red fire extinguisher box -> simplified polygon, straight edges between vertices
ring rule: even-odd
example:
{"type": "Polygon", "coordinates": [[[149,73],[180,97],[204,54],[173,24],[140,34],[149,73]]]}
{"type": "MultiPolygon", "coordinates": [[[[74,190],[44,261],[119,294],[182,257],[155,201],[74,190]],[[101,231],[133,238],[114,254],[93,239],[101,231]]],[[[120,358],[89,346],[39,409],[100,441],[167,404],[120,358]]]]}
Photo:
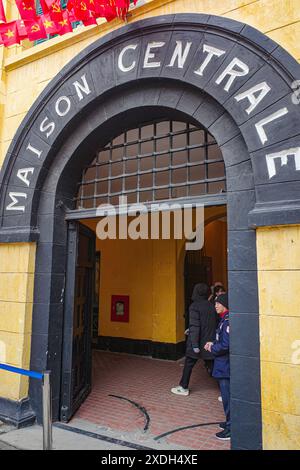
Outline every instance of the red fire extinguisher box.
{"type": "Polygon", "coordinates": [[[111,321],[124,322],[129,322],[129,296],[125,295],[112,295],[111,300],[111,321]]]}

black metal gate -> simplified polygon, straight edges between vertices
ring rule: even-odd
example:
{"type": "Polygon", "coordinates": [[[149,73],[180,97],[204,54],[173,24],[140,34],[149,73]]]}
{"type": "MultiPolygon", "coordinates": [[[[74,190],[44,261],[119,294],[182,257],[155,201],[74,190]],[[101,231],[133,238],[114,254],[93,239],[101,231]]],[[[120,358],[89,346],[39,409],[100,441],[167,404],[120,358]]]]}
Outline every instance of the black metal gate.
{"type": "Polygon", "coordinates": [[[92,327],[92,315],[94,291],[95,242],[95,233],[78,222],[71,222],[68,228],[68,253],[64,313],[64,332],[61,407],[61,420],[68,421],[91,391],[91,372],[92,358],[91,349],[92,327]]]}

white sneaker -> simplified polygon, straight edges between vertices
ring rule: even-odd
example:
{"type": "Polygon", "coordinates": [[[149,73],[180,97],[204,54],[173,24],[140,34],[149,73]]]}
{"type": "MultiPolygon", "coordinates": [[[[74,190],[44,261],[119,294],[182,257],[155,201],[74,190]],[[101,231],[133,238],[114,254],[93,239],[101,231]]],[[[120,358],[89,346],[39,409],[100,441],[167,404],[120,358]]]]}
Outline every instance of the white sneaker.
{"type": "Polygon", "coordinates": [[[222,397],[220,395],[218,398],[219,403],[220,402],[222,402],[222,397]]]}
{"type": "Polygon", "coordinates": [[[171,391],[174,395],[175,394],[184,396],[188,396],[189,394],[189,389],[185,389],[181,386],[179,386],[172,388],[171,391]]]}

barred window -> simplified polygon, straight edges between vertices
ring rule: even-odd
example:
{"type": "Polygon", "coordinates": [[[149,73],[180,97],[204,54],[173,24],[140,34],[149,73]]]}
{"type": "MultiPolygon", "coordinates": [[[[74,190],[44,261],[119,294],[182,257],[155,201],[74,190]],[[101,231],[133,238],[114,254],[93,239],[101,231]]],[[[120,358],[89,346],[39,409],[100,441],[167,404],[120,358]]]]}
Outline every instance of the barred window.
{"type": "Polygon", "coordinates": [[[76,202],[76,209],[91,209],[105,203],[118,205],[120,196],[127,196],[127,203],[139,202],[143,203],[216,194],[226,191],[225,167],[221,151],[213,137],[203,129],[187,123],[175,121],[148,122],[136,128],[130,129],[118,136],[98,151],[92,163],[84,170],[79,186],[76,202]]]}

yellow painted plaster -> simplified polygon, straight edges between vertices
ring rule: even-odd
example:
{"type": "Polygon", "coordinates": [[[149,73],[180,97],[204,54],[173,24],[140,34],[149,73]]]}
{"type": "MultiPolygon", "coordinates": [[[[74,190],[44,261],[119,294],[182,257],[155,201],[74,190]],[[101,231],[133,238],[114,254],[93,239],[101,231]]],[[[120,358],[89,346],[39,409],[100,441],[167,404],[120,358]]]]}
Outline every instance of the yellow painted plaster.
{"type": "Polygon", "coordinates": [[[282,413],[282,414],[286,413],[291,415],[300,416],[300,402],[299,398],[300,384],[299,364],[295,365],[272,362],[262,361],[261,365],[262,383],[262,406],[263,410],[274,411],[282,413]]]}
{"type": "Polygon", "coordinates": [[[263,443],[264,449],[300,449],[299,433],[300,429],[300,317],[297,297],[300,283],[300,226],[280,226],[269,228],[262,228],[257,230],[257,250],[260,318],[261,364],[261,379],[263,434],[263,443]]]}
{"type": "MultiPolygon", "coordinates": [[[[35,244],[31,243],[0,244],[0,362],[22,368],[29,368],[30,360],[31,334],[32,316],[33,288],[35,261],[35,244]]],[[[6,398],[18,400],[27,396],[28,390],[28,379],[14,374],[0,370],[0,396],[6,398]]]]}
{"type": "Polygon", "coordinates": [[[264,410],[264,450],[294,450],[300,448],[300,416],[286,414],[264,410]]]}

